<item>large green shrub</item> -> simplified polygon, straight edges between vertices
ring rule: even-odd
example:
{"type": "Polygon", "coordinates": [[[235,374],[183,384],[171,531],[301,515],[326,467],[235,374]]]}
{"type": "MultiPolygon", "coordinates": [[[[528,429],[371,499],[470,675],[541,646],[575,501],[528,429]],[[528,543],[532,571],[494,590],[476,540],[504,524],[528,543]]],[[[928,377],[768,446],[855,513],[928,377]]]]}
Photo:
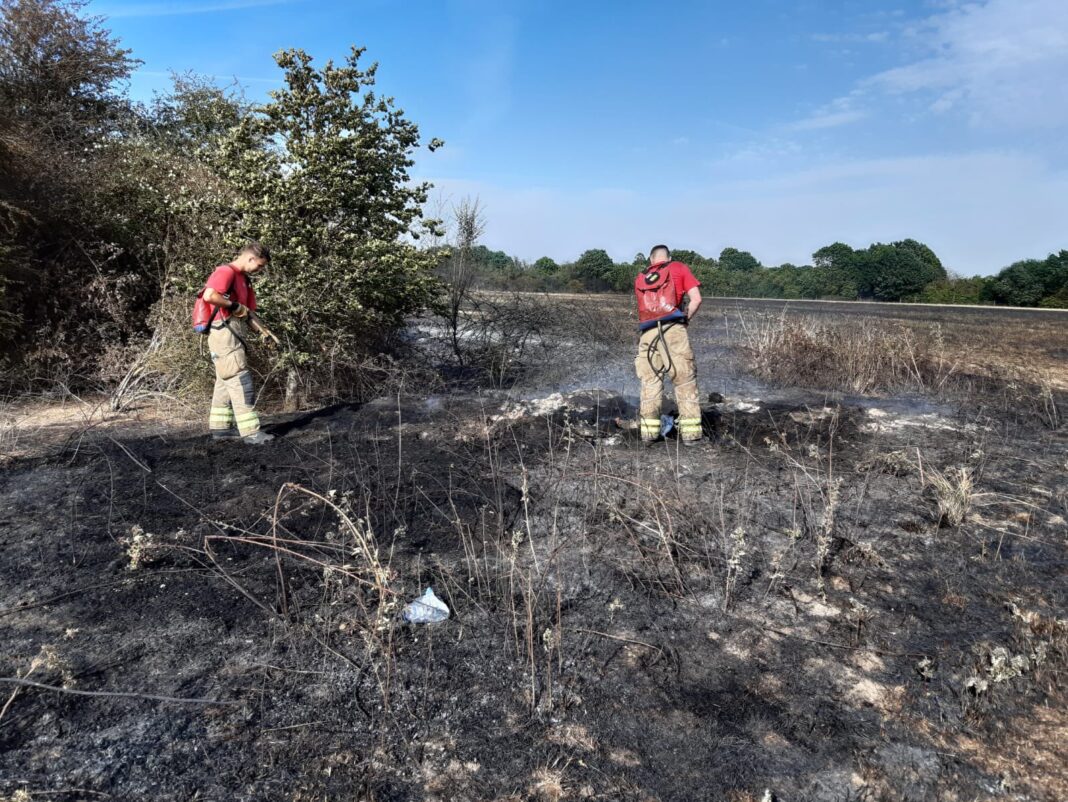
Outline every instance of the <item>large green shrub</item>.
{"type": "MultiPolygon", "coordinates": [[[[321,69],[314,68],[311,57],[299,50],[282,51],[275,59],[284,72],[285,87],[271,93],[271,101],[255,108],[221,136],[217,147],[204,154],[206,162],[233,190],[226,207],[217,210],[228,244],[236,249],[246,237],[262,240],[272,248],[274,262],[257,287],[263,316],[287,344],[279,359],[288,369],[311,371],[328,359],[333,365],[356,365],[402,323],[406,316],[430,305],[440,287],[432,272],[439,256],[417,247],[414,240],[435,225],[420,218],[430,185],[410,183],[408,173],[419,138],[418,130],[389,99],[373,92],[376,64],[361,70],[362,49],[354,48],[343,64],[326,63],[321,69]]],[[[212,264],[201,264],[195,278],[200,282],[212,264]]]]}

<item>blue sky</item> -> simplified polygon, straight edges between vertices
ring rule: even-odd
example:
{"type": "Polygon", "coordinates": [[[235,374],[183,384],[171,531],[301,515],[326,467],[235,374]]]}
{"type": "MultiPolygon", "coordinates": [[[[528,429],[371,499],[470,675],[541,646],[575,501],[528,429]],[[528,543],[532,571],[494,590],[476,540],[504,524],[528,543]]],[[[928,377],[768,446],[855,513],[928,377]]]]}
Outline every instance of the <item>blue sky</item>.
{"type": "Polygon", "coordinates": [[[95,0],[88,5],[144,64],[131,82],[131,93],[141,99],[169,85],[168,71],[198,71],[226,83],[236,77],[255,100],[280,82],[271,54],[285,47],[302,47],[320,61],[343,58],[352,43],[367,47],[366,59],[380,62],[379,85],[419,125],[425,140],[440,136],[447,147],[418,155],[416,177],[436,183],[435,203],[445,207],[465,196],[478,196],[487,211],[485,244],[531,260],[545,254],[564,261],[599,246],[621,261],[659,241],[713,255],[729,245],[749,250],[767,264],[808,262],[812,250],[839,239],[855,246],[910,237],[929,243],[949,268],[965,275],[992,273],[1013,261],[1068,247],[1068,0],[843,0],[663,2],[561,2],[546,0],[190,0],[186,2],[95,0]]]}

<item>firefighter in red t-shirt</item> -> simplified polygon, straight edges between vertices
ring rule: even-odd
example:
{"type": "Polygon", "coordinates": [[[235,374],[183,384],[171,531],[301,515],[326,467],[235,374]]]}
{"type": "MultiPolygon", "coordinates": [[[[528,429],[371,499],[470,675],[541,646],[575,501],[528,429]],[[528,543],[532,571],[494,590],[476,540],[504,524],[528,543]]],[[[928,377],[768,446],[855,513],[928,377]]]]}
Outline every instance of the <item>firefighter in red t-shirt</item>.
{"type": "Polygon", "coordinates": [[[702,435],[701,416],[694,358],[686,327],[701,305],[700,283],[685,264],[671,260],[668,246],[656,245],[650,254],[649,265],[635,279],[635,291],[638,305],[640,340],[635,365],[641,384],[640,409],[640,433],[643,441],[651,442],[659,437],[664,376],[671,378],[680,414],[677,421],[679,439],[686,444],[700,442],[702,435]]]}
{"type": "Polygon", "coordinates": [[[250,314],[256,310],[256,298],[249,277],[263,270],[270,262],[270,249],[258,242],[249,242],[231,263],[217,267],[206,282],[202,298],[217,309],[212,318],[208,344],[217,375],[211,405],[209,425],[213,439],[241,438],[244,443],[262,444],[273,439],[273,435],[261,431],[259,417],[255,409],[255,398],[245,345],[249,332],[250,314]]]}

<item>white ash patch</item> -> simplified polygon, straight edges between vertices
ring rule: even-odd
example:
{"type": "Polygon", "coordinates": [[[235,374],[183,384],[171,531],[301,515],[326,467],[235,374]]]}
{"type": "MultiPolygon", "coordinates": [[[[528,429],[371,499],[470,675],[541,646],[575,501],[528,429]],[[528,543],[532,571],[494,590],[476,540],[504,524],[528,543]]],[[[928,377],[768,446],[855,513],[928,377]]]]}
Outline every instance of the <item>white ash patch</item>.
{"type": "Polygon", "coordinates": [[[839,609],[824,602],[814,596],[797,589],[793,589],[792,594],[794,599],[808,615],[818,618],[823,618],[830,619],[839,617],[841,613],[839,609]]]}
{"type": "Polygon", "coordinates": [[[817,410],[798,410],[789,413],[790,419],[797,423],[805,425],[811,425],[831,417],[835,414],[836,410],[826,406],[817,410]]]}
{"type": "Polygon", "coordinates": [[[761,411],[760,399],[733,399],[726,401],[721,405],[724,411],[736,412],[746,414],[752,414],[761,411]]]}
{"type": "Polygon", "coordinates": [[[877,408],[867,408],[865,413],[868,420],[859,427],[861,431],[868,433],[889,433],[898,432],[909,427],[933,430],[959,432],[974,431],[978,428],[975,424],[967,423],[960,424],[936,413],[925,413],[910,415],[896,415],[877,408]]]}
{"type": "Polygon", "coordinates": [[[557,392],[543,398],[519,402],[510,402],[502,405],[500,414],[493,416],[489,419],[493,422],[504,420],[518,420],[523,418],[550,415],[567,405],[567,400],[563,394],[557,392]]]}

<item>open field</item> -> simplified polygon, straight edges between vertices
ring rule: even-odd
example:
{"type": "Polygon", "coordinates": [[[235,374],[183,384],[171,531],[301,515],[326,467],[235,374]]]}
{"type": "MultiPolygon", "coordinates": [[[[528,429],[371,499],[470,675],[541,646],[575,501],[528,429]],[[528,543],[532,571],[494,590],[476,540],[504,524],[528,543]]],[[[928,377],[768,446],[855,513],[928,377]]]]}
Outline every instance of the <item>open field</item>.
{"type": "Polygon", "coordinates": [[[420,386],[358,404],[270,418],[279,440],[259,450],[208,441],[182,409],[140,410],[138,422],[33,404],[8,405],[0,432],[0,748],[0,798],[206,800],[704,800],[810,802],[1061,800],[1068,796],[1068,435],[1063,416],[1068,340],[1063,314],[794,303],[782,304],[711,299],[692,330],[704,390],[726,396],[703,410],[709,444],[682,450],[674,439],[643,447],[625,422],[634,417],[633,341],[626,298],[589,296],[522,354],[532,362],[511,391],[420,386]],[[399,609],[429,585],[451,606],[451,620],[427,627],[403,624],[399,609]]]}
{"type": "MultiPolygon", "coordinates": [[[[700,315],[701,325],[694,328],[695,336],[711,349],[740,343],[742,323],[753,318],[808,319],[827,324],[855,325],[889,330],[909,328],[921,339],[937,339],[946,348],[945,357],[959,362],[959,369],[984,373],[1023,366],[1043,374],[1059,389],[1068,389],[1068,310],[983,306],[957,306],[922,304],[723,298],[708,298],[700,315]]],[[[596,295],[558,294],[550,297],[559,301],[612,312],[622,318],[631,315],[632,298],[628,295],[596,295]]]]}

